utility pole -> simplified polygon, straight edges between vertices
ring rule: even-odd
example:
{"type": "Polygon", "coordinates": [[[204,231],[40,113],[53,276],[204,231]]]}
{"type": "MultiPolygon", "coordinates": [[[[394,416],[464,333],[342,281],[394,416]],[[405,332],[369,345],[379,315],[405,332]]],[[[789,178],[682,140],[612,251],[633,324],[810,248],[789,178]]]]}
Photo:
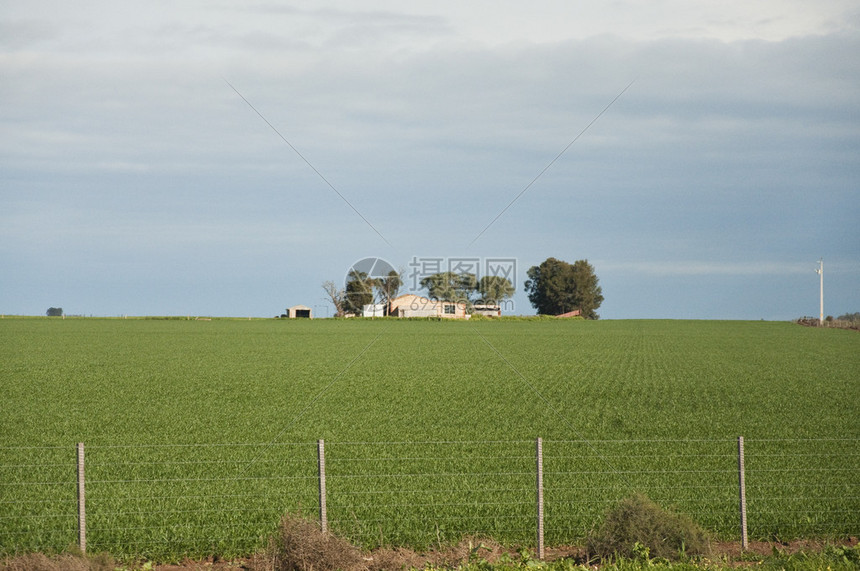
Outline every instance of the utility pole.
{"type": "Polygon", "coordinates": [[[820,304],[819,325],[822,326],[824,319],[824,313],[823,309],[824,305],[823,279],[823,257],[819,261],[819,267],[816,271],[820,277],[820,304]]]}

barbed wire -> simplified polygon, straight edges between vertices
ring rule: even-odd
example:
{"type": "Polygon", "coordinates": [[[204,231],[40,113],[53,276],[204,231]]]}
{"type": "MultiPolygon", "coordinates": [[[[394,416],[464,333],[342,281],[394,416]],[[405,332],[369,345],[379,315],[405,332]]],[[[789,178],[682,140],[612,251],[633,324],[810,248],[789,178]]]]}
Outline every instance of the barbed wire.
{"type": "Polygon", "coordinates": [[[194,478],[162,478],[140,479],[91,480],[87,480],[87,484],[146,483],[164,483],[187,482],[216,482],[239,481],[256,481],[261,480],[265,481],[286,480],[315,480],[317,476],[262,476],[258,477],[248,476],[242,477],[228,477],[194,478]]]}
{"type": "Polygon", "coordinates": [[[170,443],[152,444],[134,443],[122,444],[100,445],[87,445],[88,449],[105,449],[128,448],[186,448],[190,447],[203,448],[245,447],[254,447],[269,448],[281,446],[306,446],[313,443],[312,441],[298,441],[294,442],[264,442],[210,443],[170,443]]]}
{"type": "MultiPolygon", "coordinates": [[[[302,446],[315,445],[317,441],[274,442],[197,443],[162,443],[158,444],[142,443],[110,444],[87,444],[87,451],[106,449],[131,448],[207,448],[252,447],[302,446]]],[[[414,445],[444,444],[449,445],[476,444],[496,444],[501,445],[524,444],[533,444],[534,440],[513,440],[393,440],[338,441],[333,444],[339,447],[343,446],[414,445]]],[[[622,444],[661,443],[736,443],[736,438],[692,438],[686,439],[666,438],[637,439],[588,439],[591,443],[622,444]]],[[[860,443],[860,438],[847,437],[831,438],[757,438],[745,437],[745,443],[778,442],[855,442],[860,443]]],[[[74,449],[74,445],[46,445],[42,446],[0,446],[0,450],[64,450],[74,449]]],[[[543,439],[544,444],[570,444],[587,445],[583,440],[559,439],[543,439]]]]}
{"type": "MultiPolygon", "coordinates": [[[[65,527],[40,527],[38,531],[42,534],[53,532],[58,532],[65,533],[75,529],[73,524],[65,527]]],[[[32,529],[23,529],[21,530],[12,530],[0,532],[0,537],[5,536],[28,535],[32,535],[33,531],[32,529]]]]}
{"type": "Polygon", "coordinates": [[[0,516],[0,520],[9,519],[35,519],[60,518],[75,519],[77,515],[73,514],[19,514],[21,515],[7,516],[0,516]]]}
{"type": "MultiPolygon", "coordinates": [[[[391,494],[392,490],[366,490],[352,491],[337,490],[329,492],[333,495],[370,495],[391,494]]],[[[534,493],[534,488],[513,488],[507,487],[505,488],[482,488],[478,490],[474,490],[467,493],[513,492],[534,493]]],[[[396,491],[399,493],[425,493],[429,494],[438,492],[434,490],[430,490],[414,489],[416,490],[396,491]]]]}
{"type": "MultiPolygon", "coordinates": [[[[314,516],[318,511],[316,441],[280,443],[123,444],[87,446],[88,544],[94,546],[186,545],[193,550],[217,543],[259,545],[284,513],[303,509],[314,516]],[[264,449],[250,475],[236,476],[230,468],[247,464],[246,454],[255,447],[264,449]],[[252,527],[260,536],[248,537],[252,527]]],[[[327,441],[327,490],[329,523],[348,536],[365,538],[370,543],[398,538],[406,542],[460,533],[507,534],[511,537],[533,537],[534,529],[510,524],[535,520],[535,454],[523,452],[535,440],[427,440],[423,441],[327,441]]],[[[606,509],[636,488],[675,506],[678,511],[711,523],[719,533],[735,533],[738,487],[735,439],[589,440],[601,444],[601,456],[590,453],[582,440],[543,440],[544,509],[551,535],[558,541],[581,536],[606,509]],[[587,465],[610,457],[614,471],[587,465]],[[647,454],[649,445],[674,448],[647,454]],[[571,448],[586,447],[582,454],[571,454],[571,448]]],[[[856,438],[746,439],[748,518],[762,534],[799,530],[854,533],[860,528],[860,449],[856,438]]],[[[6,447],[0,470],[0,548],[55,543],[64,548],[73,539],[76,518],[74,446],[6,447]],[[68,463],[59,458],[57,449],[69,454],[68,463]]]]}
{"type": "Polygon", "coordinates": [[[72,486],[76,485],[74,481],[60,481],[56,482],[46,481],[28,482],[0,482],[0,486],[21,486],[44,485],[53,485],[72,486]]]}
{"type": "Polygon", "coordinates": [[[380,461],[395,461],[399,462],[408,461],[469,461],[486,459],[509,460],[525,460],[534,461],[534,455],[524,456],[475,456],[471,455],[460,458],[456,458],[438,456],[420,457],[396,457],[392,456],[386,457],[376,457],[372,456],[360,457],[344,457],[332,455],[327,456],[327,461],[344,462],[357,461],[355,462],[380,461]]]}
{"type": "MultiPolygon", "coordinates": [[[[170,462],[158,461],[134,461],[102,462],[94,462],[88,461],[88,466],[99,466],[103,465],[118,466],[162,466],[167,465],[172,466],[177,465],[181,466],[194,465],[221,465],[226,466],[238,464],[243,464],[247,462],[242,460],[179,460],[170,462]]],[[[274,460],[258,460],[257,464],[305,464],[308,462],[303,459],[278,459],[274,460]]]]}

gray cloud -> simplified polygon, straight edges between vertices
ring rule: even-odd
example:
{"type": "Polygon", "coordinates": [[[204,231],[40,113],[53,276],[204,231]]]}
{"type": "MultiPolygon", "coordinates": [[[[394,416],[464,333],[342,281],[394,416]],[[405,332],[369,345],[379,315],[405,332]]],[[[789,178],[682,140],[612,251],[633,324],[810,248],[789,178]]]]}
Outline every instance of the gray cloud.
{"type": "MultiPolygon", "coordinates": [[[[549,256],[601,259],[612,276],[646,271],[650,260],[684,260],[689,278],[714,272],[727,276],[778,268],[825,254],[848,264],[860,257],[857,229],[860,140],[860,85],[859,36],[845,31],[770,41],[679,38],[639,39],[608,34],[557,41],[481,41],[464,34],[464,21],[433,14],[400,13],[385,6],[369,11],[254,5],[155,17],[116,8],[99,17],[62,8],[50,19],[7,17],[0,61],[0,161],[5,180],[0,196],[2,263],[24,267],[22,256],[64,247],[71,260],[86,251],[115,258],[126,248],[151,260],[189,256],[235,260],[276,260],[289,254],[322,282],[364,254],[389,256],[396,265],[417,253],[461,254],[470,240],[634,77],[636,85],[476,243],[474,252],[517,255],[527,266],[549,256]],[[224,83],[227,77],[399,250],[391,253],[364,225],[224,83]],[[147,254],[146,236],[160,237],[147,254]],[[824,216],[829,224],[809,223],[824,216]]],[[[709,21],[705,28],[731,25],[709,21]]],[[[309,296],[318,283],[304,285],[309,296]]]]}

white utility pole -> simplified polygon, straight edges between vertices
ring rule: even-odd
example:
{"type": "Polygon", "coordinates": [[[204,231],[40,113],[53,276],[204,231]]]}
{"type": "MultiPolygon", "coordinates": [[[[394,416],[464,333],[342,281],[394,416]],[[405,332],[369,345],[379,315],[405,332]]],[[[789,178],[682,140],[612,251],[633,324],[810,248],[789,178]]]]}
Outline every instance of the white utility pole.
{"type": "Polygon", "coordinates": [[[819,267],[816,271],[820,277],[820,306],[819,325],[823,325],[824,317],[824,313],[823,309],[824,305],[823,280],[823,257],[819,261],[819,267]]]}

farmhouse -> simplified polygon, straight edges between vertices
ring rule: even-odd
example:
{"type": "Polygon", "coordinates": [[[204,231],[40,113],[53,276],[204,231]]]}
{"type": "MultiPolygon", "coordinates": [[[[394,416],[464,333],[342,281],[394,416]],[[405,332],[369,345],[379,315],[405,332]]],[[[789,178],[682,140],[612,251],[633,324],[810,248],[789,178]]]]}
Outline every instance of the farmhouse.
{"type": "Polygon", "coordinates": [[[442,300],[435,300],[413,294],[405,294],[391,300],[391,308],[390,315],[397,317],[437,317],[463,319],[467,319],[470,317],[466,312],[465,304],[442,300]]]}
{"type": "Polygon", "coordinates": [[[312,312],[311,308],[303,305],[296,305],[286,309],[285,317],[292,318],[312,318],[312,312]]]}

